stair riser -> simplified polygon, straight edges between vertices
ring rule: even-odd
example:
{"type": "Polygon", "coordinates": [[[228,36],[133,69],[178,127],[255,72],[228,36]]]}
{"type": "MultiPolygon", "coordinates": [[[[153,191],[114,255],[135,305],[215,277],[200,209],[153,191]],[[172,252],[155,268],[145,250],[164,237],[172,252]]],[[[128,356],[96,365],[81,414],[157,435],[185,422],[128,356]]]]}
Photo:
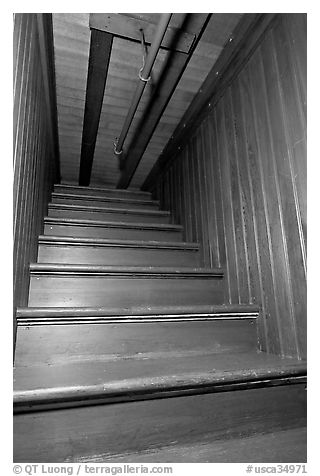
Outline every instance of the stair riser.
{"type": "Polygon", "coordinates": [[[100,197],[112,198],[135,199],[152,200],[151,193],[146,192],[136,191],[131,192],[126,190],[111,189],[107,190],[73,186],[54,185],[54,192],[73,194],[89,195],[102,196],[100,197]]]}
{"type": "Polygon", "coordinates": [[[78,246],[68,246],[39,245],[38,263],[54,263],[77,264],[97,264],[137,266],[185,266],[196,267],[200,265],[199,254],[197,250],[179,250],[143,248],[110,247],[78,246]]]}
{"type": "Polygon", "coordinates": [[[208,279],[178,278],[165,278],[161,279],[154,277],[142,278],[128,277],[80,276],[36,276],[32,275],[30,283],[29,306],[38,307],[45,307],[104,306],[124,307],[129,306],[152,305],[174,305],[223,304],[223,280],[219,278],[208,279]]]}
{"type": "Polygon", "coordinates": [[[210,441],[218,443],[232,438],[250,436],[301,427],[306,424],[306,399],[305,384],[283,386],[217,393],[106,405],[101,405],[16,415],[14,419],[14,462],[49,462],[106,461],[114,455],[139,452],[168,446],[210,441]]]}
{"type": "Polygon", "coordinates": [[[182,232],[174,230],[160,230],[127,228],[107,227],[68,225],[45,224],[44,233],[46,235],[71,236],[95,238],[114,239],[120,239],[152,241],[173,241],[182,242],[182,232]]]}
{"type": "Polygon", "coordinates": [[[152,212],[144,214],[135,213],[132,209],[132,213],[118,212],[111,212],[107,210],[103,211],[93,211],[70,209],[61,209],[49,208],[48,213],[48,217],[61,218],[86,219],[118,222],[141,223],[153,223],[166,224],[170,223],[170,216],[159,214],[153,214],[152,212]]]}
{"type": "Polygon", "coordinates": [[[140,201],[142,202],[126,201],[120,201],[115,198],[113,201],[110,197],[110,200],[94,199],[96,200],[81,198],[76,198],[58,197],[52,196],[52,203],[56,204],[71,205],[102,207],[122,208],[127,209],[127,208],[134,209],[155,210],[159,210],[159,206],[158,202],[148,202],[140,201]]]}
{"type": "Polygon", "coordinates": [[[256,350],[256,325],[254,320],[222,320],[192,322],[144,323],[101,324],[65,325],[46,325],[30,327],[18,327],[17,342],[16,367],[43,364],[60,364],[74,361],[78,362],[91,360],[99,355],[99,361],[104,360],[109,362],[123,358],[140,359],[146,358],[152,354],[153,358],[195,355],[208,353],[243,352],[256,350]]]}

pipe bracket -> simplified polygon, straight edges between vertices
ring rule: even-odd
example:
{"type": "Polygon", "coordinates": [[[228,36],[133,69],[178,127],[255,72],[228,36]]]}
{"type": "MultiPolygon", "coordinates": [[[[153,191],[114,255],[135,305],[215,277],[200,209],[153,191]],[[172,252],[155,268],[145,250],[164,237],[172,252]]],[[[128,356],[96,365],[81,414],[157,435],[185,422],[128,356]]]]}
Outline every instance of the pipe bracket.
{"type": "Polygon", "coordinates": [[[147,78],[143,78],[142,76],[142,72],[143,68],[142,67],[139,71],[139,75],[138,75],[140,80],[144,82],[149,82],[151,80],[151,76],[150,76],[147,78]]]}
{"type": "Polygon", "coordinates": [[[114,146],[114,154],[117,155],[121,155],[123,153],[123,149],[119,151],[115,150],[117,149],[118,142],[118,138],[116,138],[113,144],[114,146]]]}

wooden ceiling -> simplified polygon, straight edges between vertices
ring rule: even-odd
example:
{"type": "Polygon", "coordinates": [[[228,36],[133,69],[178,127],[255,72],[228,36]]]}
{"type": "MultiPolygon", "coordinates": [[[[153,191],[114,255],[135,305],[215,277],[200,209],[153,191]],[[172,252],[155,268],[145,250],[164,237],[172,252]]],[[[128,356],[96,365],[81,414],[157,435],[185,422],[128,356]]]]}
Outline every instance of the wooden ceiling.
{"type": "MultiPolygon", "coordinates": [[[[87,81],[90,41],[89,14],[53,13],[53,20],[59,139],[62,183],[78,184],[87,81]]],[[[142,65],[141,43],[114,35],[93,161],[90,184],[94,186],[116,187],[120,177],[119,159],[114,153],[113,143],[120,133],[138,82],[138,72],[142,65]]],[[[169,140],[195,95],[198,91],[241,18],[241,14],[212,14],[202,35],[144,152],[129,187],[139,188],[169,140]]],[[[153,92],[158,83],[171,51],[161,48],[152,71],[152,79],[146,86],[127,138],[124,144],[125,157],[129,158],[135,151],[132,143],[136,144],[136,139],[143,137],[144,129],[141,120],[146,109],[154,99],[153,92]]],[[[207,14],[197,14],[187,15],[174,13],[170,22],[170,26],[179,28],[183,23],[183,32],[188,33],[198,32],[207,14]]],[[[152,26],[158,24],[160,13],[129,14],[148,22],[152,26]]]]}

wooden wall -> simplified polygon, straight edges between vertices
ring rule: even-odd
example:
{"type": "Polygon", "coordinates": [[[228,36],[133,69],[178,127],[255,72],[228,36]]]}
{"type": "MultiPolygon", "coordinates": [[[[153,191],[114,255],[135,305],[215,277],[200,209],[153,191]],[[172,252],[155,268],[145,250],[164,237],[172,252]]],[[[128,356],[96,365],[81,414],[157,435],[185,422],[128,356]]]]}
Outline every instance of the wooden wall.
{"type": "Polygon", "coordinates": [[[14,232],[14,256],[13,260],[14,282],[14,311],[17,306],[23,306],[27,304],[29,280],[29,272],[28,267],[30,262],[36,260],[37,250],[37,238],[42,229],[42,218],[46,213],[49,197],[53,183],[59,181],[58,149],[57,136],[55,132],[55,99],[51,14],[15,14],[14,19],[13,81],[14,101],[13,121],[14,125],[13,145],[14,159],[14,188],[13,192],[14,232]]]}
{"type": "Polygon", "coordinates": [[[222,266],[225,270],[225,303],[260,303],[262,311],[259,327],[261,349],[277,354],[305,358],[306,352],[306,117],[306,14],[278,14],[274,19],[253,53],[216,103],[210,108],[187,141],[181,145],[181,151],[159,178],[155,191],[161,201],[162,207],[173,212],[174,221],[185,225],[185,239],[202,243],[203,264],[207,266],[222,266]]]}

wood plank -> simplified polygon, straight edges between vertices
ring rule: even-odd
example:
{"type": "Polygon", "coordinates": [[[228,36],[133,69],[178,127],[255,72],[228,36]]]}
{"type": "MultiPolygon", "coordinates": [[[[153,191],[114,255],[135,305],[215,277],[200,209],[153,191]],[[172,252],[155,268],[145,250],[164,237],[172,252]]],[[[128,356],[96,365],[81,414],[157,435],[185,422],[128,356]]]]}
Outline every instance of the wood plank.
{"type": "Polygon", "coordinates": [[[31,276],[29,298],[30,307],[49,306],[57,307],[106,306],[129,306],[142,304],[151,305],[161,304],[165,299],[167,304],[222,304],[222,280],[223,274],[221,270],[207,270],[199,268],[181,268],[112,266],[47,264],[32,264],[31,269],[31,276]]]}
{"type": "Polygon", "coordinates": [[[192,227],[192,220],[190,202],[190,186],[188,174],[188,165],[187,158],[188,151],[186,146],[182,151],[183,157],[183,165],[182,163],[183,168],[182,172],[183,176],[182,175],[183,182],[182,186],[183,200],[183,207],[185,210],[186,215],[185,220],[184,227],[186,232],[186,236],[189,241],[191,241],[193,232],[192,227]]]}
{"type": "Polygon", "coordinates": [[[68,205],[75,205],[99,207],[105,207],[109,206],[112,208],[135,208],[147,210],[159,210],[159,202],[154,200],[149,200],[140,198],[132,198],[120,196],[118,197],[97,197],[94,195],[84,194],[86,195],[70,193],[66,193],[52,192],[52,203],[59,204],[68,205]]]}
{"type": "Polygon", "coordinates": [[[285,45],[286,51],[286,55],[285,62],[279,61],[279,68],[284,68],[287,64],[290,69],[290,75],[286,74],[283,77],[283,81],[290,83],[283,86],[283,93],[289,129],[293,146],[292,149],[293,168],[295,173],[295,183],[297,199],[299,202],[299,209],[302,231],[304,238],[304,246],[306,249],[307,243],[307,232],[306,228],[307,216],[307,197],[305,193],[307,185],[307,172],[306,115],[306,86],[307,66],[306,62],[307,56],[307,35],[303,25],[306,15],[302,14],[298,15],[283,15],[287,40],[285,45]],[[294,107],[298,109],[299,114],[296,114],[294,107]],[[301,90],[303,84],[304,94],[301,90]]]}
{"type": "Polygon", "coordinates": [[[165,211],[128,208],[97,207],[92,206],[70,205],[56,204],[50,203],[48,206],[48,217],[65,218],[73,218],[98,220],[123,221],[143,223],[164,223],[162,224],[170,223],[170,213],[165,211]]]}
{"type": "Polygon", "coordinates": [[[226,265],[226,259],[225,236],[223,229],[224,220],[221,195],[221,173],[219,157],[219,151],[217,141],[216,118],[214,114],[208,114],[208,133],[211,171],[210,175],[211,175],[213,182],[213,187],[214,193],[212,205],[215,209],[217,228],[217,233],[216,237],[218,244],[218,258],[217,265],[223,267],[226,265]]]}
{"type": "Polygon", "coordinates": [[[215,159],[211,148],[210,139],[208,118],[207,117],[202,130],[203,134],[202,136],[204,152],[205,181],[206,185],[207,212],[208,222],[209,241],[210,253],[210,266],[221,266],[217,219],[217,204],[215,198],[216,191],[215,174],[213,170],[214,162],[215,159]]]}
{"type": "MultiPolygon", "coordinates": [[[[157,352],[155,360],[148,352],[140,354],[98,354],[86,353],[81,342],[78,344],[85,354],[80,356],[74,348],[72,339],[70,359],[62,362],[59,353],[59,344],[55,345],[57,354],[54,359],[41,363],[37,362],[35,353],[30,352],[30,365],[17,365],[15,370],[14,397],[15,413],[93,405],[98,403],[110,404],[200,394],[228,392],[232,390],[248,390],[254,388],[265,388],[298,383],[306,383],[306,367],[305,362],[261,354],[251,350],[240,352],[212,352],[208,349],[187,353],[187,347],[181,347],[179,351],[157,352]]],[[[71,326],[53,326],[53,332],[57,329],[61,335],[71,329],[71,326]]],[[[30,330],[31,334],[39,335],[47,327],[37,326],[30,330]]],[[[131,325],[131,329],[139,327],[143,329],[143,323],[131,325]]],[[[25,333],[24,327],[20,327],[22,338],[25,333]]],[[[65,345],[65,341],[62,337],[61,350],[65,345]]],[[[152,328],[158,324],[152,323],[147,325],[152,328]]],[[[88,325],[82,325],[79,329],[84,329],[88,325]]],[[[103,332],[101,323],[98,327],[103,332]]],[[[113,327],[108,325],[111,333],[113,327]]],[[[44,347],[40,345],[41,353],[44,347]]],[[[104,349],[99,345],[100,351],[104,349]]]]}
{"type": "Polygon", "coordinates": [[[139,323],[103,324],[94,323],[86,324],[55,325],[51,324],[28,327],[19,326],[17,341],[16,368],[37,365],[43,365],[70,364],[98,360],[110,363],[121,360],[132,359],[136,361],[149,358],[154,359],[161,358],[186,357],[209,354],[219,354],[227,352],[248,352],[256,350],[256,328],[252,319],[243,319],[223,320],[225,319],[190,321],[184,320],[173,322],[146,322],[142,319],[139,323]]]}
{"type": "MultiPolygon", "coordinates": [[[[200,441],[193,444],[168,446],[160,448],[147,450],[142,452],[116,456],[112,456],[112,463],[217,463],[261,463],[261,461],[272,464],[276,461],[279,463],[287,463],[291,464],[293,460],[299,463],[307,463],[307,429],[305,426],[292,429],[276,431],[266,434],[259,434],[249,437],[234,438],[230,440],[210,441],[200,441]]],[[[96,458],[89,459],[86,461],[95,463],[109,461],[100,456],[96,458]]]]}
{"type": "Polygon", "coordinates": [[[87,82],[86,93],[86,97],[82,138],[80,168],[79,179],[79,184],[84,186],[89,185],[92,165],[101,111],[106,81],[113,40],[113,35],[96,30],[91,30],[90,49],[87,82]]]}
{"type": "Polygon", "coordinates": [[[209,221],[207,205],[206,188],[206,172],[204,164],[205,159],[202,132],[203,127],[201,125],[198,131],[197,138],[197,157],[196,155],[198,173],[199,187],[199,198],[201,221],[201,225],[203,238],[204,254],[204,266],[209,267],[211,266],[211,259],[209,241],[209,232],[208,227],[209,221]]]}
{"type": "MultiPolygon", "coordinates": [[[[272,317],[266,320],[267,339],[268,339],[270,352],[277,353],[281,353],[282,346],[281,342],[282,336],[279,332],[281,315],[280,317],[276,294],[274,264],[274,258],[272,253],[270,237],[270,227],[269,218],[266,208],[264,184],[261,172],[261,166],[257,127],[254,116],[254,99],[251,87],[249,87],[250,81],[248,74],[239,76],[239,89],[241,104],[242,117],[246,146],[246,153],[244,157],[246,160],[246,166],[252,200],[253,220],[256,231],[257,249],[257,256],[256,260],[259,273],[259,277],[261,289],[261,295],[263,306],[265,305],[263,295],[268,293],[268,303],[266,311],[266,315],[272,317]]],[[[261,96],[261,75],[257,80],[260,81],[259,94],[261,96]]],[[[282,292],[282,285],[280,285],[279,292],[282,292]]],[[[269,161],[266,166],[270,167],[269,161]]]]}
{"type": "Polygon", "coordinates": [[[123,307],[117,308],[105,307],[60,307],[32,308],[28,307],[22,308],[17,308],[17,317],[20,325],[37,325],[37,322],[42,323],[52,323],[59,324],[60,322],[79,323],[92,321],[93,322],[111,323],[120,322],[138,322],[142,319],[145,322],[161,321],[162,322],[175,322],[178,320],[190,320],[231,319],[257,319],[259,315],[259,308],[255,305],[224,305],[198,305],[194,306],[188,305],[181,305],[139,306],[135,306],[128,308],[123,307]]]}
{"type": "Polygon", "coordinates": [[[165,301],[168,304],[223,304],[223,284],[221,279],[208,280],[200,277],[193,280],[170,276],[163,279],[145,277],[136,279],[111,277],[60,277],[56,276],[50,277],[31,277],[29,303],[30,307],[51,306],[63,307],[68,306],[96,306],[136,306],[140,304],[150,305],[158,305],[165,301]]]}
{"type": "Polygon", "coordinates": [[[230,189],[232,208],[233,238],[236,255],[238,286],[238,297],[239,303],[245,303],[249,302],[248,264],[244,234],[243,209],[242,193],[239,175],[239,158],[237,154],[235,139],[234,117],[233,106],[231,99],[231,90],[229,89],[224,96],[225,100],[225,110],[229,111],[225,116],[225,127],[227,143],[227,153],[229,160],[230,189]]]}
{"type": "Polygon", "coordinates": [[[54,81],[52,71],[52,34],[51,16],[46,14],[16,14],[15,19],[15,33],[14,110],[14,188],[13,201],[14,215],[13,219],[14,229],[14,259],[13,266],[14,282],[14,307],[26,304],[29,282],[29,275],[27,269],[30,262],[36,260],[37,248],[37,239],[43,225],[42,220],[48,201],[52,183],[59,179],[54,118],[55,99],[54,94],[54,81]],[[38,43],[40,38],[43,44],[38,43]]]}
{"type": "Polygon", "coordinates": [[[295,78],[299,92],[299,96],[300,100],[306,127],[307,115],[307,13],[283,14],[283,21],[285,22],[287,34],[289,36],[292,50],[292,60],[295,71],[295,78]]]}
{"type": "MultiPolygon", "coordinates": [[[[282,24],[276,28],[274,37],[280,93],[280,98],[288,155],[286,163],[280,164],[278,168],[282,193],[282,199],[284,214],[284,226],[286,230],[288,255],[288,265],[290,272],[292,297],[294,308],[294,324],[297,334],[297,348],[302,357],[306,357],[307,341],[307,311],[306,307],[307,285],[306,279],[307,273],[306,244],[307,192],[307,156],[305,128],[299,95],[295,80],[294,62],[295,50],[291,53],[286,16],[282,16],[282,24]],[[287,179],[283,177],[285,164],[287,179]]],[[[301,37],[303,32],[300,27],[299,39],[302,44],[298,47],[303,48],[304,44],[301,37]]],[[[306,71],[300,73],[305,76],[306,71]]]]}
{"type": "Polygon", "coordinates": [[[122,239],[125,233],[127,239],[167,241],[182,241],[182,228],[177,225],[146,223],[136,223],[104,221],[63,218],[54,218],[46,217],[44,221],[44,231],[46,235],[72,236],[114,239],[122,239]]]}
{"type": "Polygon", "coordinates": [[[269,123],[273,152],[272,156],[274,169],[274,174],[277,190],[277,199],[279,204],[282,247],[274,250],[274,255],[281,259],[276,259],[277,267],[277,276],[286,283],[285,291],[279,300],[280,309],[287,309],[287,320],[281,318],[284,340],[283,338],[284,355],[300,355],[300,347],[306,350],[306,291],[304,250],[300,216],[295,185],[296,178],[294,173],[292,151],[290,145],[294,143],[295,138],[290,137],[288,127],[289,117],[294,112],[286,112],[284,101],[284,89],[291,90],[290,101],[296,112],[296,117],[299,117],[299,109],[296,103],[297,93],[292,91],[292,84],[289,78],[293,76],[290,72],[291,66],[289,62],[290,55],[287,49],[288,44],[283,26],[280,21],[272,31],[270,42],[270,50],[266,51],[267,45],[263,45],[264,57],[264,65],[270,73],[266,78],[265,87],[265,102],[270,116],[269,123]],[[299,343],[297,324],[301,322],[300,334],[301,339],[299,343]],[[279,72],[285,71],[286,79],[279,72]],[[280,44],[282,50],[277,52],[280,44]]]}
{"type": "Polygon", "coordinates": [[[145,111],[141,120],[140,124],[137,128],[137,132],[129,144],[127,149],[128,151],[123,160],[124,166],[117,188],[127,188],[131,181],[133,175],[142,157],[168,103],[186,67],[206,25],[208,20],[208,15],[205,14],[201,26],[197,32],[197,38],[189,54],[183,53],[176,51],[172,51],[167,56],[166,61],[156,86],[152,92],[149,105],[145,111]],[[143,129],[143,134],[139,133],[143,129]]]}
{"type": "Polygon", "coordinates": [[[73,185],[61,184],[56,184],[54,187],[54,191],[61,193],[76,193],[88,195],[92,195],[93,194],[98,197],[122,197],[133,198],[137,199],[140,198],[146,200],[150,200],[151,196],[150,192],[143,192],[139,190],[133,189],[128,189],[120,191],[114,188],[109,188],[85,187],[77,186],[73,185]]]}
{"type": "Polygon", "coordinates": [[[263,293],[262,274],[259,245],[259,240],[256,217],[255,204],[253,193],[253,185],[249,168],[247,142],[245,130],[245,116],[242,105],[240,92],[239,81],[235,80],[231,92],[236,131],[235,138],[239,161],[239,174],[242,193],[245,244],[248,255],[249,288],[250,302],[261,302],[262,306],[262,315],[258,321],[258,326],[259,344],[262,350],[268,351],[267,328],[267,323],[263,317],[265,314],[265,305],[262,297],[263,293]]]}
{"type": "Polygon", "coordinates": [[[228,303],[232,304],[239,303],[239,269],[238,258],[235,243],[235,235],[233,209],[231,182],[230,171],[230,158],[228,154],[228,142],[226,132],[225,120],[228,113],[226,106],[225,98],[223,98],[217,106],[217,141],[219,150],[221,181],[222,186],[221,189],[222,205],[224,212],[224,234],[226,246],[226,258],[228,269],[229,279],[228,283],[229,299],[228,303]]]}
{"type": "Polygon", "coordinates": [[[38,34],[39,36],[39,47],[42,73],[43,77],[43,85],[48,114],[48,134],[51,141],[51,146],[54,151],[54,156],[53,158],[56,170],[56,177],[55,178],[56,182],[60,181],[60,155],[57,112],[55,75],[54,64],[54,52],[52,24],[52,14],[48,13],[36,13],[38,34]]]}
{"type": "Polygon", "coordinates": [[[14,461],[45,462],[69,462],[93,460],[105,460],[116,455],[143,451],[151,447],[155,449],[166,445],[195,443],[197,441],[220,441],[227,436],[228,439],[290,429],[298,428],[305,425],[305,405],[306,393],[303,385],[295,385],[234,392],[230,392],[137,402],[125,404],[101,405],[68,410],[62,410],[16,415],[14,419],[14,461]]]}
{"type": "Polygon", "coordinates": [[[135,266],[161,266],[195,267],[200,266],[198,255],[198,247],[185,243],[147,242],[143,241],[117,240],[86,239],[67,237],[49,237],[41,236],[38,257],[38,263],[90,264],[122,265],[135,266]]]}
{"type": "MultiPolygon", "coordinates": [[[[109,13],[90,13],[89,26],[92,28],[104,31],[112,34],[118,36],[131,39],[140,42],[141,38],[139,30],[143,30],[146,44],[151,44],[156,33],[157,25],[149,21],[139,18],[134,17],[129,14],[109,13]]],[[[185,32],[177,28],[170,26],[169,25],[163,39],[161,46],[163,48],[173,49],[185,53],[189,53],[195,39],[195,35],[185,32]]]]}

